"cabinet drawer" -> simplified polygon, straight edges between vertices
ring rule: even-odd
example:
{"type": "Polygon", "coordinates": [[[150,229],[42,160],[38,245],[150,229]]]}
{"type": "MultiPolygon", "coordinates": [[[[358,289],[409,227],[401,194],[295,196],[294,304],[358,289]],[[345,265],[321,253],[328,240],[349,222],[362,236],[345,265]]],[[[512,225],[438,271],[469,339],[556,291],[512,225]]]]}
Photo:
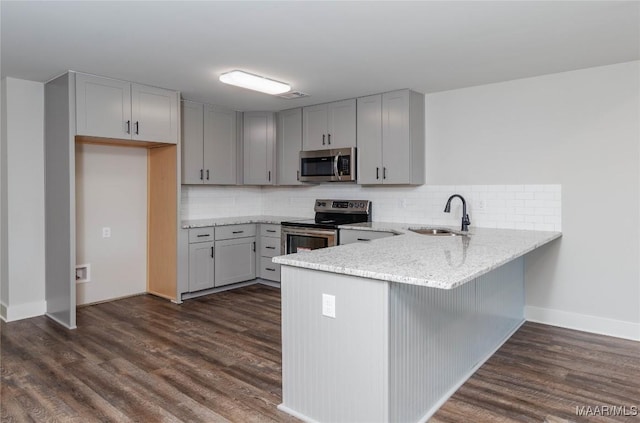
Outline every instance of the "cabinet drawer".
{"type": "Polygon", "coordinates": [[[273,224],[261,224],[260,227],[260,235],[263,237],[275,237],[280,238],[281,234],[281,225],[273,224]]]}
{"type": "Polygon", "coordinates": [[[200,228],[193,228],[189,229],[189,243],[195,243],[213,241],[214,239],[214,227],[204,227],[200,228]]]}
{"type": "Polygon", "coordinates": [[[256,224],[241,224],[239,225],[234,225],[222,226],[216,227],[215,235],[215,239],[218,240],[231,239],[247,237],[252,237],[256,235],[256,224]]]}
{"type": "Polygon", "coordinates": [[[267,257],[272,257],[280,255],[281,246],[280,243],[280,238],[265,237],[261,237],[260,256],[267,257]]]}
{"type": "Polygon", "coordinates": [[[264,279],[280,282],[281,277],[280,276],[281,273],[280,264],[272,263],[270,257],[260,257],[260,263],[259,276],[264,279]]]}
{"type": "Polygon", "coordinates": [[[358,242],[366,242],[381,238],[393,236],[394,234],[390,232],[360,230],[340,229],[340,245],[358,242]]]}

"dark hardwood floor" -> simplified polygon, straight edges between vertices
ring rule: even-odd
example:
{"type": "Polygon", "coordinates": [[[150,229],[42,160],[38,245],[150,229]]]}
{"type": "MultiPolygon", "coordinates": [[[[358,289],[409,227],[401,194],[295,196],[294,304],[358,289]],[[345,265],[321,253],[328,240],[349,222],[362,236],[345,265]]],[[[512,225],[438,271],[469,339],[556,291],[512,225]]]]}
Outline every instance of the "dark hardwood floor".
{"type": "MultiPolygon", "coordinates": [[[[280,297],[278,289],[256,285],[192,300],[180,306],[152,296],[140,296],[77,309],[78,330],[68,331],[43,316],[1,325],[0,352],[0,418],[2,422],[91,422],[95,421],[114,422],[293,422],[298,420],[275,409],[281,401],[280,297]]],[[[628,421],[640,423],[640,417],[576,416],[576,406],[640,406],[640,343],[534,324],[527,323],[436,413],[431,422],[618,422],[628,421]]]]}
{"type": "Polygon", "coordinates": [[[640,423],[640,342],[626,340],[527,322],[447,401],[431,419],[431,423],[442,423],[471,421],[479,423],[522,422],[546,422],[553,423],[576,422],[631,422],[640,423]],[[628,415],[614,416],[602,407],[627,407],[621,410],[628,415]],[[578,415],[577,406],[584,414],[578,415]],[[591,407],[590,414],[586,407],[591,407]]]}

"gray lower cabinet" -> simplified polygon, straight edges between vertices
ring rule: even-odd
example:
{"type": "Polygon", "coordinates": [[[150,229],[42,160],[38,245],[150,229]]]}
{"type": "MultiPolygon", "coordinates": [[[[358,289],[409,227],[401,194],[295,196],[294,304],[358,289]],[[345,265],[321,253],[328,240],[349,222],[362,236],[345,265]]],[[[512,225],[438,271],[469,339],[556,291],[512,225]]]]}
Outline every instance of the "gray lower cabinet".
{"type": "Polygon", "coordinates": [[[215,259],[216,263],[215,272],[215,287],[223,286],[239,282],[251,280],[256,278],[256,224],[242,224],[236,225],[221,226],[216,228],[215,237],[215,259]]]}
{"type": "Polygon", "coordinates": [[[401,90],[366,97],[358,98],[357,109],[358,178],[358,184],[407,184],[416,185],[425,183],[425,150],[424,95],[410,90],[401,90]]]}
{"type": "Polygon", "coordinates": [[[215,268],[214,245],[214,227],[206,227],[204,228],[194,228],[189,230],[189,264],[188,291],[193,292],[214,287],[214,274],[215,268]]]}
{"type": "Polygon", "coordinates": [[[272,258],[275,256],[281,255],[281,226],[276,224],[260,224],[260,255],[258,259],[258,276],[263,279],[280,282],[280,265],[272,262],[272,258]]]}
{"type": "Polygon", "coordinates": [[[394,236],[392,232],[360,230],[344,229],[340,229],[339,238],[339,244],[342,245],[359,242],[369,242],[373,240],[387,237],[394,236]]]}

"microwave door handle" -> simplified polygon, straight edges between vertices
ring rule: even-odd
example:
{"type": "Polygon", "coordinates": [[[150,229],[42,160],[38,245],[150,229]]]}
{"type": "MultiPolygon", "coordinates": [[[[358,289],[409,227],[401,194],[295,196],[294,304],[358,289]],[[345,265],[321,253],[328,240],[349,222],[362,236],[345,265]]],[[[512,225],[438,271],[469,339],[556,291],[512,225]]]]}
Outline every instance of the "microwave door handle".
{"type": "Polygon", "coordinates": [[[334,158],[334,174],[337,179],[337,180],[341,180],[341,176],[339,175],[338,164],[340,156],[341,155],[339,151],[334,158]]]}

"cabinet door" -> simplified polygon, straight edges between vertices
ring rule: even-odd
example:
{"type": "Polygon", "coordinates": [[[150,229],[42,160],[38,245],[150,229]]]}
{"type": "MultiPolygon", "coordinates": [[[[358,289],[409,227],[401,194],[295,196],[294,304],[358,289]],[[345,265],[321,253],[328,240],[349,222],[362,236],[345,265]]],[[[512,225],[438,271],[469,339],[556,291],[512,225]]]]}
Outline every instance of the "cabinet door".
{"type": "Polygon", "coordinates": [[[302,183],[299,180],[299,166],[300,164],[299,153],[302,148],[302,108],[295,108],[297,109],[286,110],[278,113],[277,124],[277,164],[277,185],[298,185],[302,183]]]}
{"type": "Polygon", "coordinates": [[[164,89],[136,84],[132,84],[131,88],[132,126],[131,131],[133,140],[148,141],[177,144],[178,140],[178,133],[179,121],[178,110],[179,108],[177,92],[164,89]]]}
{"type": "Polygon", "coordinates": [[[214,287],[214,242],[203,242],[197,243],[189,244],[189,292],[197,291],[214,287]]]}
{"type": "Polygon", "coordinates": [[[382,95],[374,95],[357,99],[357,163],[358,169],[357,178],[359,184],[381,184],[383,175],[382,162],[382,95]]]}
{"type": "Polygon", "coordinates": [[[186,101],[182,101],[182,140],[181,144],[182,152],[182,184],[202,184],[204,176],[203,167],[203,104],[186,101]]]}
{"type": "Polygon", "coordinates": [[[76,126],[77,135],[82,135],[122,139],[131,139],[132,124],[131,119],[131,84],[127,82],[78,73],[76,77],[76,126]]]}
{"type": "Polygon", "coordinates": [[[243,142],[244,154],[244,185],[270,185],[274,184],[275,176],[273,169],[275,140],[274,137],[274,113],[268,112],[244,112],[243,128],[244,144],[243,142]]]}
{"type": "Polygon", "coordinates": [[[217,287],[239,282],[255,279],[256,275],[256,237],[250,237],[248,238],[243,238],[218,241],[215,242],[215,260],[217,265],[215,267],[215,286],[217,287]]]}
{"type": "Polygon", "coordinates": [[[328,108],[327,114],[328,118],[327,135],[327,148],[337,148],[356,147],[356,99],[350,99],[327,104],[328,108]]]}
{"type": "Polygon", "coordinates": [[[322,105],[311,106],[303,108],[303,150],[307,151],[312,150],[319,150],[329,148],[327,141],[327,104],[320,104],[322,105]]]}
{"type": "Polygon", "coordinates": [[[236,170],[237,154],[236,112],[234,111],[214,106],[206,105],[204,113],[204,172],[205,184],[223,184],[231,185],[236,184],[237,180],[236,170]]]}
{"type": "Polygon", "coordinates": [[[382,183],[389,184],[401,184],[412,183],[411,173],[412,153],[410,134],[410,94],[408,90],[403,90],[382,94],[382,107],[383,117],[382,121],[383,139],[382,147],[383,167],[384,178],[382,183]]]}

